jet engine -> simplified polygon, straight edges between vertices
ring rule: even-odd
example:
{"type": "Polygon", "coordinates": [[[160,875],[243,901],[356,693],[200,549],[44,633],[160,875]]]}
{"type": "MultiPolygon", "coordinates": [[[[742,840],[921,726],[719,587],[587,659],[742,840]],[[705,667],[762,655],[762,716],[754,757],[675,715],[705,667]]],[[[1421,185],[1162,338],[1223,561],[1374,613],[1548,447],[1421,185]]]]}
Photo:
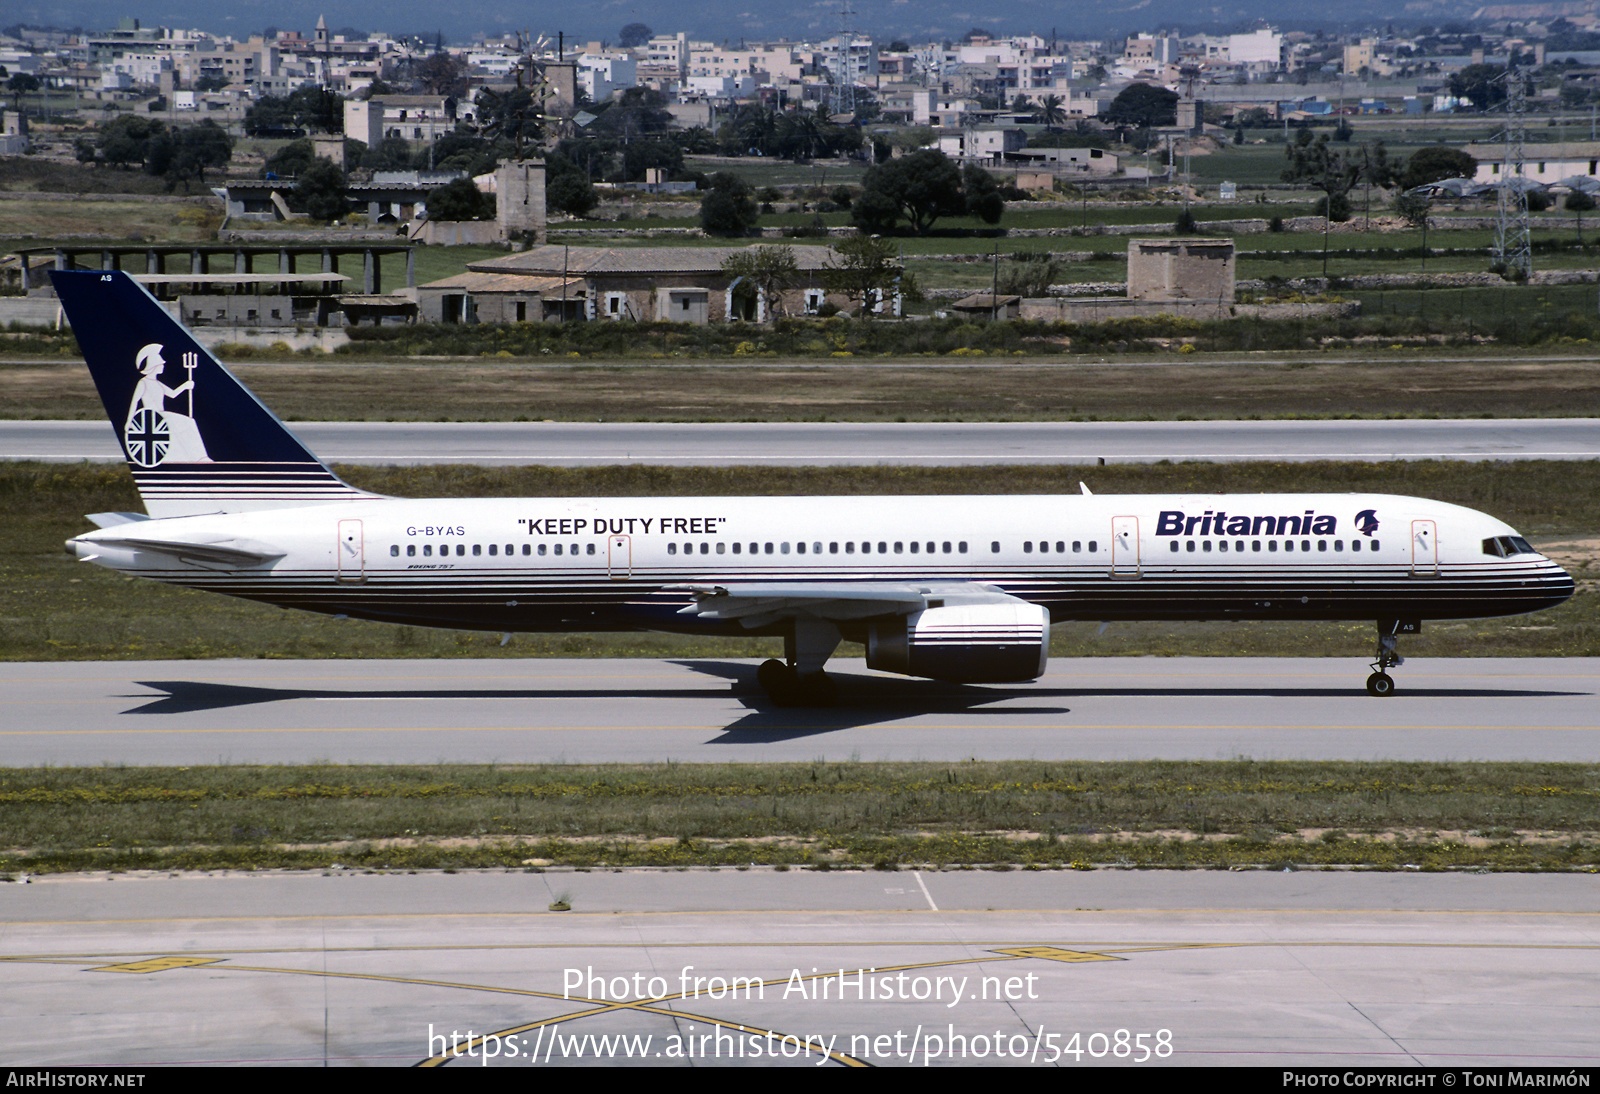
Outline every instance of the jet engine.
{"type": "Polygon", "coordinates": [[[891,620],[871,623],[868,629],[867,666],[878,670],[959,683],[1013,682],[1033,680],[1044,673],[1048,657],[1049,613],[1038,605],[1011,599],[1005,601],[933,607],[891,620]]]}

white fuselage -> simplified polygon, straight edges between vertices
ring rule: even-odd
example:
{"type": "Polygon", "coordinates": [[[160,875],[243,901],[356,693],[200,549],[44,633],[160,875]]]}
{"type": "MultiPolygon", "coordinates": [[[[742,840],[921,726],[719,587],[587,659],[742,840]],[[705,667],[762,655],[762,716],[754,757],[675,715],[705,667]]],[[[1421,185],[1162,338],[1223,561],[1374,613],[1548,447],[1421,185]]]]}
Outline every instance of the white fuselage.
{"type": "Polygon", "coordinates": [[[759,627],[685,617],[686,585],[810,585],[835,589],[852,583],[979,584],[1047,608],[1051,619],[1440,619],[1518,614],[1559,603],[1572,593],[1572,578],[1537,552],[1503,549],[1517,534],[1500,520],[1462,507],[1417,498],[1367,494],[1111,495],[927,497],[757,497],[423,500],[389,499],[119,524],[70,541],[78,555],[138,576],[309,610],[422,625],[513,631],[652,629],[759,634],[759,627]],[[181,549],[125,546],[130,535],[151,542],[266,545],[279,556],[251,564],[185,556],[181,549]]]}

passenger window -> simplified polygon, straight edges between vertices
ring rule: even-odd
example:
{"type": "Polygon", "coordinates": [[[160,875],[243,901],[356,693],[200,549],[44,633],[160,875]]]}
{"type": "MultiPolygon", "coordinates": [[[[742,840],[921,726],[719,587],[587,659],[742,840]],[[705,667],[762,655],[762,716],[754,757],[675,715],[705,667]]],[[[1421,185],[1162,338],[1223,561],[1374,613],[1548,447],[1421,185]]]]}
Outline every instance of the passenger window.
{"type": "Polygon", "coordinates": [[[1170,545],[1170,549],[1172,553],[1177,553],[1180,549],[1179,544],[1177,540],[1173,540],[1170,545]]]}
{"type": "Polygon", "coordinates": [[[596,554],[596,545],[593,543],[588,543],[586,553],[591,556],[596,554]]]}
{"type": "Polygon", "coordinates": [[[390,552],[391,557],[399,557],[399,544],[394,545],[391,545],[390,552]]]}
{"type": "Polygon", "coordinates": [[[786,555],[790,553],[790,545],[786,540],[779,545],[781,554],[786,555]]]}
{"type": "Polygon", "coordinates": [[[554,544],[554,554],[557,556],[561,556],[563,553],[563,545],[559,544],[554,544]]]}
{"type": "Polygon", "coordinates": [[[538,545],[538,555],[542,557],[546,555],[547,551],[547,545],[542,543],[538,545]]]}
{"type": "Polygon", "coordinates": [[[1092,541],[1088,541],[1088,551],[1091,553],[1097,553],[1097,541],[1092,541]]]}
{"type": "Polygon", "coordinates": [[[1024,541],[1023,548],[1024,553],[1032,553],[1032,541],[1024,541]]]}
{"type": "Polygon", "coordinates": [[[476,543],[472,545],[472,555],[475,557],[482,557],[482,546],[476,543]]]}
{"type": "Polygon", "coordinates": [[[676,555],[677,551],[677,545],[673,542],[668,542],[667,547],[667,553],[669,556],[676,555]]]}
{"type": "Polygon", "coordinates": [[[992,553],[999,553],[1001,548],[1000,547],[1000,543],[997,541],[992,541],[991,545],[991,549],[992,553]]]}
{"type": "Polygon", "coordinates": [[[716,545],[716,553],[720,555],[725,553],[726,549],[726,544],[719,541],[716,545]]]}
{"type": "Polygon", "coordinates": [[[1186,550],[1190,553],[1195,552],[1196,548],[1195,541],[1189,539],[1186,543],[1186,550]]]}
{"type": "Polygon", "coordinates": [[[432,557],[432,544],[425,544],[423,547],[423,557],[432,557]]]}
{"type": "Polygon", "coordinates": [[[416,553],[416,546],[410,543],[407,547],[406,553],[408,557],[415,557],[416,553]]]}

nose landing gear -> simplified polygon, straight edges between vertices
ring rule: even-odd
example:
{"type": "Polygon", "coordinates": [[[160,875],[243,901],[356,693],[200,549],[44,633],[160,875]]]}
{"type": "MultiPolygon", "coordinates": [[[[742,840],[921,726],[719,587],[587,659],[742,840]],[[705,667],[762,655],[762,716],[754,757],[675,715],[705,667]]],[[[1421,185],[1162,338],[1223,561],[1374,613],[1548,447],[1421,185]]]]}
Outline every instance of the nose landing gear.
{"type": "Polygon", "coordinates": [[[1378,620],[1378,637],[1375,660],[1370,667],[1375,670],[1366,680],[1366,687],[1370,695],[1381,697],[1392,695],[1395,689],[1395,682],[1386,670],[1404,664],[1404,658],[1397,653],[1397,642],[1399,633],[1419,633],[1421,629],[1420,623],[1415,621],[1389,620],[1378,620]]]}

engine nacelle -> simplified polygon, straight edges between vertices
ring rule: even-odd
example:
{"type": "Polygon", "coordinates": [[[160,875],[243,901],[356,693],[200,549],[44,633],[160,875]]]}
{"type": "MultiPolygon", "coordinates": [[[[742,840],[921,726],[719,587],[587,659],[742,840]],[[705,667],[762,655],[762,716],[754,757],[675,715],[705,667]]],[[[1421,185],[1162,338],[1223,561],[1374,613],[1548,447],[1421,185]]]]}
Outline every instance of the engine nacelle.
{"type": "Polygon", "coordinates": [[[866,663],[872,669],[959,683],[1010,682],[1034,680],[1044,673],[1048,659],[1049,613],[1039,605],[1017,602],[962,604],[931,608],[889,621],[869,624],[866,663]]]}

